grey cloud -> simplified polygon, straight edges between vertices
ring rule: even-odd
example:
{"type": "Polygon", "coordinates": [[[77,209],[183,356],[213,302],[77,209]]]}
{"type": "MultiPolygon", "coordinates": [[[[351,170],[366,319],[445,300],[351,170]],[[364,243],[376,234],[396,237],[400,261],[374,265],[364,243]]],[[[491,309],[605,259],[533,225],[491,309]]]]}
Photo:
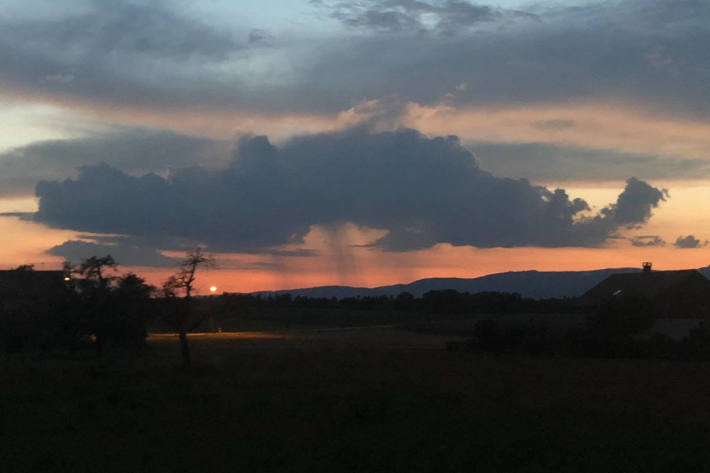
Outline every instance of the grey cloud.
{"type": "Polygon", "coordinates": [[[120,265],[131,266],[164,267],[177,267],[183,258],[173,258],[165,256],[153,249],[134,245],[120,238],[114,238],[110,244],[99,242],[80,240],[69,240],[48,250],[49,254],[62,257],[66,260],[76,264],[82,260],[94,256],[112,255],[120,265]]]}
{"type": "Polygon", "coordinates": [[[667,243],[657,235],[640,235],[630,238],[629,240],[633,246],[638,247],[652,247],[663,246],[667,243]]]}
{"type": "Polygon", "coordinates": [[[269,251],[268,254],[273,256],[290,257],[313,257],[318,255],[317,251],[312,249],[302,248],[301,249],[291,250],[281,250],[277,249],[269,251]]]}
{"type": "Polygon", "coordinates": [[[262,29],[257,28],[250,31],[248,38],[249,43],[261,43],[270,44],[271,40],[271,35],[266,31],[262,29]]]}
{"type": "Polygon", "coordinates": [[[547,120],[533,123],[533,126],[536,128],[548,131],[561,130],[571,128],[575,126],[574,121],[570,120],[547,120]]]}
{"type": "Polygon", "coordinates": [[[101,60],[107,55],[118,53],[140,54],[163,59],[178,60],[195,57],[210,61],[226,59],[234,50],[242,46],[227,33],[218,31],[207,25],[181,15],[160,2],[150,2],[104,1],[94,0],[87,12],[79,15],[49,20],[24,20],[4,25],[3,39],[13,38],[17,41],[26,41],[28,48],[43,50],[54,49],[68,53],[76,51],[82,55],[101,60]]]}
{"type": "Polygon", "coordinates": [[[689,235],[685,236],[679,236],[676,240],[674,244],[675,248],[684,249],[699,248],[708,245],[708,241],[702,242],[693,235],[689,235]]]}
{"type": "Polygon", "coordinates": [[[475,154],[482,168],[495,174],[541,181],[563,181],[567,180],[580,181],[595,181],[620,180],[629,175],[633,175],[641,179],[695,179],[710,176],[710,161],[706,159],[685,159],[658,155],[623,153],[606,150],[537,144],[509,144],[473,142],[466,144],[475,154]]]}
{"type": "Polygon", "coordinates": [[[249,270],[258,271],[264,271],[262,270],[270,271],[279,270],[283,268],[277,263],[270,262],[266,261],[257,261],[250,263],[242,264],[234,266],[235,269],[249,270]]]}
{"type": "Polygon", "coordinates": [[[647,221],[651,214],[651,209],[656,206],[659,202],[664,200],[669,195],[667,190],[655,188],[646,183],[635,178],[630,178],[624,190],[619,196],[615,205],[609,210],[613,212],[614,223],[631,227],[647,221]]]}
{"type": "MultiPolygon", "coordinates": [[[[139,129],[118,129],[115,131],[76,139],[43,141],[0,153],[0,196],[7,197],[32,195],[37,182],[41,180],[61,180],[76,175],[76,169],[85,165],[104,163],[132,175],[137,175],[152,172],[163,175],[169,170],[200,165],[211,169],[226,168],[230,162],[233,143],[196,138],[159,130],[139,129]]],[[[694,179],[710,176],[710,162],[702,159],[683,159],[658,156],[626,154],[608,151],[534,144],[467,143],[467,148],[473,151],[481,168],[494,174],[537,181],[622,180],[625,176],[634,175],[641,179],[694,179]]],[[[393,118],[379,113],[377,123],[391,122],[393,118]]]]}
{"type": "Polygon", "coordinates": [[[228,143],[184,136],[165,131],[138,129],[119,129],[114,132],[103,134],[96,134],[83,138],[63,140],[42,141],[0,153],[0,196],[32,195],[36,184],[41,180],[56,180],[74,176],[76,168],[90,164],[106,163],[116,168],[132,174],[142,174],[148,172],[162,173],[172,168],[179,168],[200,164],[210,167],[226,166],[229,162],[232,145],[228,143]]]}
{"type": "Polygon", "coordinates": [[[500,11],[484,5],[477,5],[464,1],[449,0],[441,1],[401,0],[362,0],[358,1],[313,2],[331,10],[331,16],[348,26],[358,28],[371,28],[390,31],[400,31],[405,30],[426,31],[431,29],[447,34],[453,34],[461,30],[482,23],[498,19],[502,15],[500,11]]]}
{"type": "MultiPolygon", "coordinates": [[[[113,104],[170,107],[176,105],[219,103],[227,95],[233,98],[236,94],[223,85],[220,99],[214,98],[211,91],[224,79],[210,66],[220,66],[246,54],[247,46],[236,41],[231,32],[221,31],[168,7],[167,3],[118,0],[109,2],[93,0],[86,11],[56,18],[46,17],[35,19],[0,18],[0,72],[6,85],[14,85],[22,89],[63,97],[71,97],[113,104]]],[[[233,89],[239,81],[233,76],[229,86],[233,89]]]]}
{"type": "Polygon", "coordinates": [[[13,217],[17,218],[22,221],[34,221],[35,212],[4,212],[0,213],[0,217],[13,217]]]}
{"type": "Polygon", "coordinates": [[[664,197],[663,192],[637,179],[630,179],[617,201],[593,216],[582,215],[590,208],[583,199],[570,199],[564,189],[549,190],[522,180],[499,178],[479,169],[473,157],[454,136],[428,138],[411,129],[378,134],[359,127],[345,132],[298,137],[277,149],[264,136],[241,139],[237,155],[229,170],[217,171],[194,167],[176,171],[166,178],[151,174],[135,178],[107,165],[82,167],[77,179],[38,184],[39,209],[35,219],[53,226],[96,233],[123,234],[145,239],[207,243],[213,251],[259,252],[288,243],[301,243],[312,225],[336,225],[347,222],[388,231],[375,245],[391,251],[402,251],[444,243],[482,247],[505,246],[598,246],[617,233],[618,228],[643,224],[664,197]]]}
{"type": "Polygon", "coordinates": [[[406,99],[426,104],[436,103],[463,82],[470,84],[466,90],[453,93],[452,104],[527,103],[576,100],[619,100],[630,101],[663,111],[706,118],[710,110],[710,93],[706,85],[710,79],[710,53],[702,45],[710,42],[710,8],[693,2],[673,2],[654,0],[642,2],[606,2],[593,8],[556,10],[538,6],[542,23],[530,22],[493,30],[447,37],[376,34],[348,42],[347,46],[336,43],[323,48],[324,54],[309,75],[316,77],[328,71],[333,74],[331,95],[342,94],[342,84],[348,84],[350,96],[369,97],[398,93],[406,99]],[[654,51],[663,56],[662,64],[673,62],[672,71],[660,67],[654,51]],[[670,28],[660,12],[678,19],[670,28]]]}
{"type": "Polygon", "coordinates": [[[330,38],[304,32],[293,41],[288,37],[264,41],[258,28],[232,33],[218,31],[160,3],[97,2],[91,13],[55,20],[18,21],[0,18],[0,73],[5,84],[47,94],[116,104],[164,108],[192,106],[222,110],[244,109],[265,112],[334,112],[349,108],[358,101],[397,94],[404,100],[432,105],[453,92],[452,104],[508,104],[622,99],[667,112],[706,118],[710,112],[710,53],[704,45],[710,43],[710,9],[706,2],[654,0],[633,2],[606,2],[585,8],[535,7],[541,22],[510,20],[526,17],[521,11],[504,14],[496,8],[459,1],[365,0],[357,2],[320,2],[353,24],[383,25],[377,28],[366,27],[361,34],[334,33],[330,38]],[[432,17],[437,32],[456,31],[456,35],[419,33],[432,17]],[[492,27],[470,29],[466,25],[482,25],[502,14],[492,27]],[[273,60],[274,56],[289,57],[289,62],[273,60]],[[462,82],[470,85],[464,90],[456,89],[462,82]],[[242,45],[233,35],[245,39],[242,45]]]}

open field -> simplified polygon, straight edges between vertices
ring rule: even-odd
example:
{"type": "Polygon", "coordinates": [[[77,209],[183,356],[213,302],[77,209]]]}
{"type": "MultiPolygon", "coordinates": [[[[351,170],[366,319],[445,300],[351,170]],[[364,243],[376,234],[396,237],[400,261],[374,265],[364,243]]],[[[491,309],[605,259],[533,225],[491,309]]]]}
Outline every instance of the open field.
{"type": "Polygon", "coordinates": [[[450,336],[426,335],[382,327],[356,330],[311,330],[191,336],[195,367],[188,371],[180,369],[177,342],[171,335],[150,336],[148,352],[139,356],[113,354],[98,361],[91,353],[55,355],[7,355],[0,358],[0,470],[10,472],[38,471],[63,472],[379,471],[484,472],[528,471],[621,472],[709,471],[710,467],[710,363],[501,356],[446,352],[443,348],[450,336]]]}

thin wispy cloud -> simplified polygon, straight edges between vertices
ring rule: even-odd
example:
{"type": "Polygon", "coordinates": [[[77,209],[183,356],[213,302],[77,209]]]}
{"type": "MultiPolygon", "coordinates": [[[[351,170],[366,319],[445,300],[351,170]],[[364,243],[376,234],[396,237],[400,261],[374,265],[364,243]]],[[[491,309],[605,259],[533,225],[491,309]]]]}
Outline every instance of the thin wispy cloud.
{"type": "Polygon", "coordinates": [[[639,247],[654,247],[663,246],[667,243],[657,235],[639,235],[631,238],[629,240],[632,246],[639,247]]]}

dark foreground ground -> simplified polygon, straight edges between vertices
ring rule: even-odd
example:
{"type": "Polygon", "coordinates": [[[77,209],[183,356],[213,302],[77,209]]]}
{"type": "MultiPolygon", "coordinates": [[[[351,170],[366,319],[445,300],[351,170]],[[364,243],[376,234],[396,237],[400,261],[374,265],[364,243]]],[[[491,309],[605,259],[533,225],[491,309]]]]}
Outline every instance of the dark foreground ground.
{"type": "Polygon", "coordinates": [[[269,471],[506,472],[510,471],[631,472],[710,471],[710,364],[689,362],[602,360],[485,355],[444,351],[445,337],[423,335],[383,328],[362,330],[262,334],[249,337],[225,335],[193,337],[195,367],[187,372],[179,367],[177,340],[167,335],[150,339],[150,353],[137,357],[112,355],[98,361],[91,353],[44,356],[17,355],[0,357],[0,472],[246,472],[269,471]]]}

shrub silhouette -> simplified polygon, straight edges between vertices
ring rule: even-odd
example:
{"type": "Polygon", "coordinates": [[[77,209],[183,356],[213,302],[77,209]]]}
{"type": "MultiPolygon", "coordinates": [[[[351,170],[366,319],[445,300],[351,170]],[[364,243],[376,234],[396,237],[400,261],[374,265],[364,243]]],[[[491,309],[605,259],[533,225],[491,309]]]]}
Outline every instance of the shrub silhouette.
{"type": "Polygon", "coordinates": [[[500,330],[496,321],[491,319],[485,319],[477,322],[474,327],[474,333],[475,341],[481,348],[490,349],[501,346],[501,341],[500,330]]]}

